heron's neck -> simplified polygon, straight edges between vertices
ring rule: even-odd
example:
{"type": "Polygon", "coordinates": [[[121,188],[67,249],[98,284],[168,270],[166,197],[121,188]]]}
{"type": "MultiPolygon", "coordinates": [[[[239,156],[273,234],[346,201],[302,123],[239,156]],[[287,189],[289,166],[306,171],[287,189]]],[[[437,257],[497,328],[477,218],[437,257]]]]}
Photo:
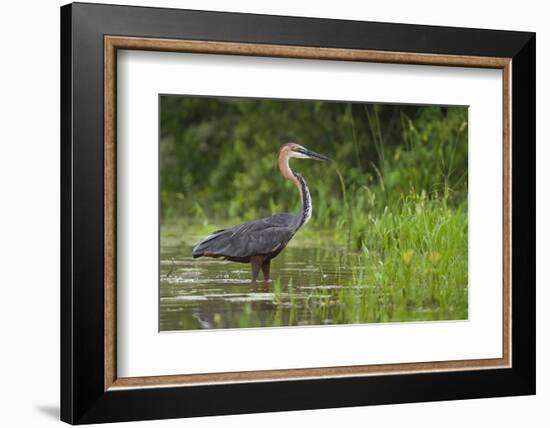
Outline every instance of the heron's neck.
{"type": "Polygon", "coordinates": [[[306,223],[310,220],[312,212],[312,203],[310,194],[309,189],[305,180],[300,174],[294,172],[294,176],[296,177],[300,191],[301,201],[301,219],[300,226],[306,223]]]}
{"type": "Polygon", "coordinates": [[[281,153],[278,160],[280,172],[285,178],[294,183],[300,192],[301,204],[301,219],[300,226],[306,223],[310,219],[312,211],[312,205],[310,193],[305,179],[299,174],[292,171],[289,165],[289,157],[286,153],[281,153]]]}

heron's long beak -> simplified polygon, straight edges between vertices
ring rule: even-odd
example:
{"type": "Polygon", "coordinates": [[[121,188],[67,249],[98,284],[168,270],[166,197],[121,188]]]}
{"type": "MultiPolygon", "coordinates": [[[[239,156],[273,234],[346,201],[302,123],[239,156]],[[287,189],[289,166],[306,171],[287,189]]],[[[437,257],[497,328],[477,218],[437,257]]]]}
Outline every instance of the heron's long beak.
{"type": "Polygon", "coordinates": [[[312,151],[304,148],[299,151],[311,159],[323,161],[330,161],[331,159],[325,156],[312,151]]]}

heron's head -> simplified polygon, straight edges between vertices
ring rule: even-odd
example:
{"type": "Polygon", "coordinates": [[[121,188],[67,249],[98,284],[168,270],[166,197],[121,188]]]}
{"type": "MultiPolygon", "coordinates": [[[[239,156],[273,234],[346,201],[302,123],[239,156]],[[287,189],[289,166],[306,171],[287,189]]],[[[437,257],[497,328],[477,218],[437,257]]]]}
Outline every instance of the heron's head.
{"type": "Polygon", "coordinates": [[[294,143],[287,143],[282,146],[280,150],[280,155],[283,155],[287,158],[314,159],[313,160],[327,161],[331,159],[325,156],[312,151],[298,144],[294,143]]]}

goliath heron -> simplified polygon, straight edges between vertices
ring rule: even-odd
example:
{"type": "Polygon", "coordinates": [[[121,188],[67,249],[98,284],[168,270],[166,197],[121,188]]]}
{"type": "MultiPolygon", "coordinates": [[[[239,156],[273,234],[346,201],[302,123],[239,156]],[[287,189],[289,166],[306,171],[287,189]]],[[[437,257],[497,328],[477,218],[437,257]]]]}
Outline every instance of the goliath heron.
{"type": "Polygon", "coordinates": [[[282,213],[258,220],[252,221],[229,228],[216,231],[203,239],[193,248],[192,253],[194,258],[205,256],[217,258],[222,257],[226,260],[244,263],[251,263],[252,273],[252,283],[256,282],[261,267],[265,282],[269,281],[271,259],[277,256],[285,247],[300,227],[309,221],[312,211],[311,196],[305,180],[300,174],[292,171],[289,166],[289,158],[311,159],[326,161],[327,157],[311,151],[296,143],[287,143],[280,148],[278,159],[278,165],[282,175],[296,185],[300,193],[301,205],[301,212],[298,214],[282,213]]]}

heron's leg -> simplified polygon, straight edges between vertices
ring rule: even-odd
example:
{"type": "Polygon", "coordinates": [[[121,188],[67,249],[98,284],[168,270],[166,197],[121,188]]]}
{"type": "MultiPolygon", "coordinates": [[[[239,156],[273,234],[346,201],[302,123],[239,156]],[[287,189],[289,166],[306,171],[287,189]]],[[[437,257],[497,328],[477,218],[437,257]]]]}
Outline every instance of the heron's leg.
{"type": "Polygon", "coordinates": [[[264,278],[264,282],[269,282],[270,270],[270,263],[271,259],[268,259],[263,263],[261,267],[264,278]]]}
{"type": "Polygon", "coordinates": [[[262,265],[263,261],[263,257],[259,256],[254,256],[250,259],[252,270],[252,283],[255,283],[257,279],[259,272],[260,268],[262,265]]]}

